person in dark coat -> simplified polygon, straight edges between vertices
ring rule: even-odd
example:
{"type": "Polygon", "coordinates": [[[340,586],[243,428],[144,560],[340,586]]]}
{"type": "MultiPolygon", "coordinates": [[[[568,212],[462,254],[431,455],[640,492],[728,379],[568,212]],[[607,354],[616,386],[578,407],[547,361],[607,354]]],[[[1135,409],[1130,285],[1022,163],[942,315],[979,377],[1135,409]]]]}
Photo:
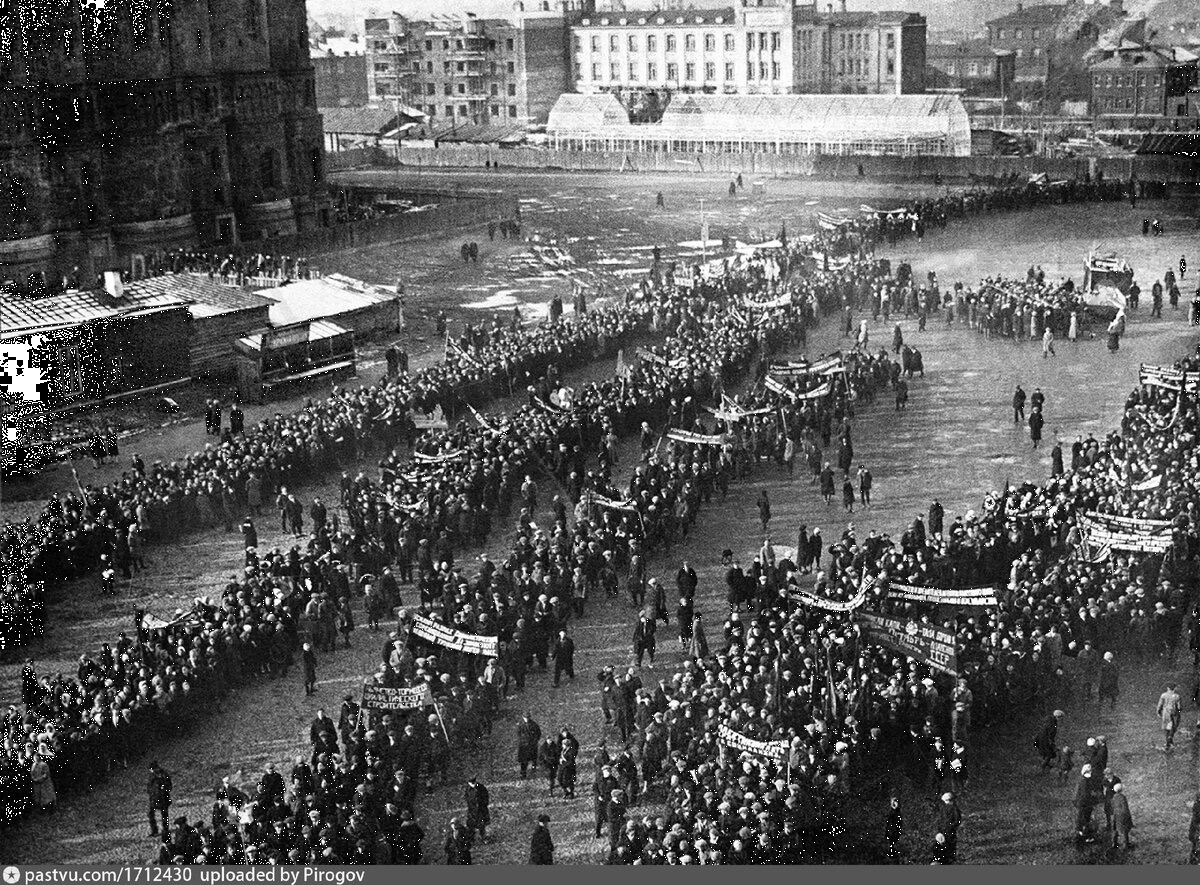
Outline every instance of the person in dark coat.
{"type": "Polygon", "coordinates": [[[20,703],[25,704],[25,712],[31,712],[42,692],[41,687],[37,685],[37,671],[34,667],[34,658],[26,658],[24,666],[20,670],[20,703]]]}
{"type": "Polygon", "coordinates": [[[887,860],[892,863],[898,863],[900,859],[899,843],[903,834],[903,820],[899,797],[892,797],[890,801],[890,807],[885,826],[885,841],[886,847],[885,852],[887,860]]]}
{"type": "Polygon", "coordinates": [[[537,766],[538,748],[541,738],[541,728],[532,717],[531,712],[526,712],[517,726],[517,760],[521,773],[521,778],[526,779],[529,765],[537,766]]]}
{"type": "Polygon", "coordinates": [[[1118,781],[1112,788],[1112,847],[1117,848],[1118,837],[1123,841],[1126,848],[1133,848],[1133,843],[1129,841],[1129,831],[1133,829],[1133,814],[1129,812],[1129,800],[1124,791],[1124,784],[1118,781]]]}
{"type": "Polygon", "coordinates": [[[470,835],[465,825],[457,818],[452,818],[444,845],[447,865],[472,865],[470,835]]]}
{"type": "Polygon", "coordinates": [[[574,662],[575,644],[565,629],[559,631],[552,650],[552,654],[555,662],[554,667],[554,685],[559,686],[561,676],[564,671],[573,682],[575,677],[574,670],[574,662]]]}
{"type": "Polygon", "coordinates": [[[1076,809],[1076,815],[1075,826],[1077,843],[1095,841],[1092,819],[1094,809],[1103,793],[1103,786],[1095,776],[1091,765],[1084,765],[1081,770],[1081,779],[1078,785],[1074,802],[1076,809]]]}
{"type": "Polygon", "coordinates": [[[476,831],[483,842],[487,842],[486,828],[490,822],[490,814],[489,807],[490,797],[487,788],[479,782],[477,776],[472,776],[464,789],[464,798],[467,809],[466,814],[466,828],[469,835],[473,840],[476,831]]]}
{"type": "Polygon", "coordinates": [[[951,864],[955,863],[957,854],[957,833],[962,820],[962,814],[952,792],[945,792],[941,797],[937,812],[937,833],[944,835],[946,840],[946,849],[948,858],[945,862],[951,864]]]}
{"type": "Polygon", "coordinates": [[[303,646],[302,654],[302,658],[304,677],[304,683],[306,696],[310,696],[316,692],[316,669],[317,661],[316,654],[312,647],[311,643],[306,642],[303,646]]]}
{"type": "Polygon", "coordinates": [[[538,752],[538,763],[545,770],[548,781],[549,792],[552,797],[557,781],[557,776],[562,754],[561,745],[555,736],[548,736],[541,742],[538,752]]]}
{"type": "Polygon", "coordinates": [[[1100,665],[1098,689],[1099,701],[1101,705],[1106,698],[1110,700],[1112,709],[1115,709],[1119,695],[1119,669],[1112,651],[1107,651],[1104,655],[1100,665]]]}
{"type": "Polygon", "coordinates": [[[530,860],[530,865],[553,865],[554,844],[548,829],[549,816],[543,813],[538,817],[536,826],[531,837],[530,860]]]}
{"type": "Polygon", "coordinates": [[[656,621],[650,618],[644,611],[640,616],[633,635],[633,650],[638,667],[642,666],[644,656],[649,654],[649,664],[652,669],[656,651],[656,621]]]}
{"type": "Polygon", "coordinates": [[[416,865],[422,863],[422,845],[425,834],[423,830],[413,818],[413,811],[403,808],[400,812],[401,822],[394,840],[395,849],[393,859],[394,863],[402,865],[416,865]]]}
{"type": "Polygon", "coordinates": [[[1042,760],[1042,769],[1044,770],[1052,768],[1057,755],[1056,741],[1059,724],[1065,714],[1060,710],[1056,710],[1046,718],[1034,742],[1042,760]]]}
{"type": "Polygon", "coordinates": [[[168,831],[169,812],[173,785],[169,773],[155,761],[149,765],[150,774],[147,783],[148,807],[148,817],[151,836],[159,836],[158,822],[160,818],[163,833],[168,831]]]}
{"type": "Polygon", "coordinates": [[[1028,422],[1033,448],[1036,449],[1042,438],[1042,432],[1044,425],[1044,419],[1040,408],[1035,406],[1032,411],[1029,417],[1028,422]]]}

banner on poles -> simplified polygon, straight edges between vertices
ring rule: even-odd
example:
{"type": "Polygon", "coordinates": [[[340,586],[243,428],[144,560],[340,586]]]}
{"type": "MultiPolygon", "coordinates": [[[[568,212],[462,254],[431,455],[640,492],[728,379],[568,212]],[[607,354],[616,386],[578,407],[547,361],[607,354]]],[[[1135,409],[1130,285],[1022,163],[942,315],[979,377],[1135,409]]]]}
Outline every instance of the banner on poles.
{"type": "Polygon", "coordinates": [[[1184,388],[1189,392],[1200,392],[1200,372],[1186,372],[1172,367],[1154,366],[1141,363],[1139,376],[1140,384],[1147,386],[1155,386],[1177,391],[1184,388]]]}
{"type": "Polygon", "coordinates": [[[490,657],[495,657],[498,653],[498,639],[494,636],[481,636],[462,632],[434,621],[421,615],[415,615],[411,632],[419,638],[451,650],[490,657]]]}
{"type": "Polygon", "coordinates": [[[743,306],[749,309],[762,310],[768,310],[787,307],[791,306],[792,300],[790,295],[783,295],[767,301],[761,301],[755,300],[747,296],[743,298],[743,306]]]}
{"type": "Polygon", "coordinates": [[[467,408],[478,423],[486,430],[490,432],[495,432],[498,430],[492,425],[491,425],[477,409],[468,403],[466,404],[467,408]]]}
{"type": "Polygon", "coordinates": [[[796,402],[819,399],[829,394],[832,388],[829,382],[825,382],[812,390],[802,393],[794,390],[771,377],[767,377],[764,383],[765,388],[796,402]]]}
{"type": "Polygon", "coordinates": [[[632,502],[626,501],[617,501],[595,493],[588,493],[588,499],[591,504],[604,508],[629,512],[637,512],[637,508],[632,502]]]}
{"type": "Polygon", "coordinates": [[[995,607],[999,604],[994,590],[988,587],[957,589],[944,589],[931,587],[897,584],[889,584],[888,597],[907,601],[969,607],[995,607]]]}
{"type": "Polygon", "coordinates": [[[845,601],[836,601],[821,597],[813,593],[795,587],[789,591],[789,597],[801,604],[833,612],[846,613],[854,611],[860,607],[865,602],[868,591],[875,581],[871,580],[862,584],[853,597],[845,601]]]}
{"type": "Polygon", "coordinates": [[[1132,490],[1137,491],[1148,491],[1156,489],[1162,484],[1163,476],[1160,474],[1135,484],[1131,486],[1132,490]]]}
{"type": "Polygon", "coordinates": [[[149,613],[144,614],[142,621],[142,627],[147,630],[168,629],[175,627],[185,627],[198,626],[204,621],[201,613],[194,610],[178,614],[171,620],[164,619],[149,613]]]}
{"type": "Polygon", "coordinates": [[[666,435],[668,439],[689,444],[702,445],[722,446],[724,443],[724,437],[720,435],[710,434],[700,434],[676,429],[668,430],[666,435]]]}
{"type": "Polygon", "coordinates": [[[399,711],[421,709],[434,704],[432,693],[428,685],[397,688],[390,688],[366,682],[363,687],[361,708],[369,710],[388,711],[399,711]]]}
{"type": "Polygon", "coordinates": [[[1146,518],[1121,516],[1090,511],[1084,514],[1084,519],[1112,528],[1144,532],[1167,529],[1171,529],[1173,523],[1169,520],[1161,520],[1146,518]]]}
{"type": "Polygon", "coordinates": [[[770,760],[782,765],[787,763],[790,750],[790,746],[787,740],[763,741],[748,738],[725,724],[720,724],[718,728],[718,741],[722,746],[739,753],[748,753],[757,757],[770,760]]]}
{"type": "Polygon", "coordinates": [[[930,625],[873,613],[864,612],[857,615],[857,620],[868,642],[900,653],[927,664],[936,670],[953,676],[957,675],[955,635],[930,625]]]}
{"type": "Polygon", "coordinates": [[[466,450],[459,450],[437,455],[430,455],[423,453],[414,451],[412,454],[413,460],[421,464],[443,464],[453,462],[458,460],[466,454],[466,450]]]}
{"type": "Polygon", "coordinates": [[[1085,516],[1080,519],[1079,526],[1083,536],[1084,543],[1090,548],[1101,549],[1107,547],[1117,550],[1155,554],[1167,552],[1173,545],[1173,535],[1169,527],[1153,529],[1124,528],[1107,525],[1085,516]]]}

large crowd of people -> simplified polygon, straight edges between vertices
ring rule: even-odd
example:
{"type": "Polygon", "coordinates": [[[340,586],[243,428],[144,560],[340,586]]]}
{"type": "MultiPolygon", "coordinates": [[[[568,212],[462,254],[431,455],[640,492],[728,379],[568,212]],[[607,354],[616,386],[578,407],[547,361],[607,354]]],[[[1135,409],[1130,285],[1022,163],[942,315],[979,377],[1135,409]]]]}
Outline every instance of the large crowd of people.
{"type": "MultiPolygon", "coordinates": [[[[562,628],[585,612],[589,595],[621,592],[665,620],[665,590],[645,578],[645,558],[687,532],[700,506],[761,457],[804,451],[810,463],[837,438],[839,469],[849,476],[853,404],[869,402],[915,364],[861,347],[845,357],[840,381],[812,399],[757,385],[737,406],[763,416],[708,428],[699,405],[722,402],[726,383],[802,336],[819,314],[901,284],[865,254],[879,227],[790,246],[685,289],[660,269],[622,306],[530,332],[496,328],[448,354],[445,367],[335,396],[166,468],[159,464],[88,500],[52,501],[38,525],[6,528],[5,560],[27,545],[33,554],[8,576],[66,580],[118,552],[116,520],[152,534],[168,525],[234,523],[309,473],[356,460],[375,435],[389,452],[405,438],[414,458],[384,457],[378,481],[343,473],[344,527],[313,508],[310,540],[285,552],[248,547],[246,564],[217,602],[202,601],[168,628],[152,629],[141,621],[96,655],[83,655],[75,680],[26,672],[23,710],[8,713],[0,780],[7,817],[22,813],[34,794],[31,772],[44,760],[61,784],[87,784],[218,702],[228,688],[252,677],[286,674],[297,654],[333,650],[331,636],[351,618],[355,584],[373,625],[400,605],[468,633],[499,638],[498,661],[440,649],[415,636],[406,613],[387,642],[377,681],[384,687],[427,684],[440,703],[437,715],[389,715],[371,726],[355,712],[333,729],[314,724],[312,759],[298,760],[288,789],[275,771],[265,774],[254,797],[223,788],[209,823],[177,822],[164,841],[163,861],[218,862],[264,856],[306,862],[360,862],[412,858],[414,785],[444,780],[451,750],[487,733],[507,683],[564,652],[562,628]],[[405,414],[453,404],[465,381],[503,387],[522,369],[534,380],[529,403],[504,419],[483,418],[414,439],[405,414]],[[673,335],[617,378],[574,391],[559,387],[555,369],[585,361],[645,324],[673,335]],[[509,557],[465,577],[454,553],[489,536],[492,517],[507,518],[520,505],[519,534],[509,557]],[[641,433],[644,457],[626,490],[611,485],[616,438],[641,433]],[[538,472],[551,473],[564,494],[553,499],[554,527],[546,533],[534,523],[538,472]],[[838,270],[803,260],[815,247],[850,259],[838,270]],[[755,300],[783,292],[790,304],[744,315],[755,300]],[[662,455],[654,426],[686,431],[662,455]],[[45,576],[47,562],[66,562],[73,571],[45,576]],[[83,539],[70,557],[60,555],[72,538],[83,539]],[[687,433],[721,440],[690,443],[687,433]]],[[[1093,598],[1075,575],[1056,574],[1073,515],[1087,507],[1131,514],[1129,486],[1108,490],[1111,459],[1082,444],[1071,469],[1048,486],[1009,490],[994,513],[908,527],[898,547],[888,537],[857,540],[850,531],[829,549],[830,566],[821,571],[822,546],[789,569],[765,553],[730,604],[752,610],[730,614],[717,655],[700,653],[660,689],[638,692],[634,672],[622,677],[623,716],[645,782],[666,781],[670,815],[659,833],[634,824],[612,838],[613,862],[783,862],[838,848],[840,801],[865,770],[881,776],[908,728],[923,736],[942,727],[948,708],[925,669],[867,648],[843,615],[789,604],[788,587],[816,568],[814,595],[835,602],[849,598],[869,575],[871,605],[887,605],[888,579],[966,582],[1016,574],[1000,608],[956,624],[974,691],[990,699],[988,678],[1003,683],[1044,625],[1080,631],[1068,604],[1046,593],[1052,578],[1085,612],[1100,599],[1106,613],[1141,589],[1093,598]],[[787,739],[794,779],[758,758],[714,752],[721,723],[756,738],[787,739]],[[1011,506],[1053,514],[1007,526],[1011,506]]],[[[1167,434],[1196,422],[1134,398],[1126,418],[1167,434]]],[[[929,218],[967,204],[967,197],[912,211],[929,218]]],[[[295,529],[296,500],[283,491],[280,511],[295,529]]],[[[1122,452],[1127,471],[1136,471],[1135,452],[1122,452]]]]}

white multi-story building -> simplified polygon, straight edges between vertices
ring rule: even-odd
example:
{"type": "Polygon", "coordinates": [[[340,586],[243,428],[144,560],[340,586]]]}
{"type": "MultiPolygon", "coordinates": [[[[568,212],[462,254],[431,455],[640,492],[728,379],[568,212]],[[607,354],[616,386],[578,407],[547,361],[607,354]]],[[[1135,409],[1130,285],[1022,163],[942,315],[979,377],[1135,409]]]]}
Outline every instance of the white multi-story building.
{"type": "Polygon", "coordinates": [[[622,90],[655,90],[735,94],[789,94],[823,92],[875,94],[907,94],[924,92],[926,22],[922,15],[900,12],[847,12],[844,0],[836,11],[832,5],[820,13],[816,4],[798,4],[793,0],[754,5],[744,0],[741,6],[699,10],[617,11],[585,11],[575,14],[571,26],[571,71],[576,92],[587,93],[622,90]]]}

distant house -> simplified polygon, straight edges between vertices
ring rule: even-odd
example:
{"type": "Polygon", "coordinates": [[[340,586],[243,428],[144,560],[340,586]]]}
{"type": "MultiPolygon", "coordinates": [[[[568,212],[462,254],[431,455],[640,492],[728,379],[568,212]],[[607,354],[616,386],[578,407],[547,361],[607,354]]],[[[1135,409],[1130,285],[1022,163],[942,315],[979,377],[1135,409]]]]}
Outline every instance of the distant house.
{"type": "Polygon", "coordinates": [[[1143,130],[1192,128],[1194,124],[1189,122],[1189,95],[1198,85],[1197,54],[1183,49],[1127,43],[1117,49],[1112,55],[1090,66],[1091,88],[1090,111],[1099,128],[1143,130]]]}
{"type": "Polygon", "coordinates": [[[368,88],[367,59],[363,46],[356,37],[346,38],[328,38],[309,52],[314,67],[316,95],[318,107],[362,107],[368,105],[368,88]]]}
{"type": "Polygon", "coordinates": [[[378,146],[385,140],[396,138],[415,121],[422,119],[424,115],[414,109],[401,107],[398,111],[394,106],[373,108],[318,108],[322,116],[326,151],[332,153],[355,148],[378,146]]]}
{"type": "Polygon", "coordinates": [[[1015,81],[1023,83],[1043,83],[1048,79],[1050,51],[1056,38],[1056,27],[1066,14],[1067,4],[1046,4],[1027,6],[1018,1],[1015,12],[990,20],[986,24],[988,33],[987,44],[994,48],[1013,52],[1015,57],[1015,81]]]}
{"type": "Polygon", "coordinates": [[[966,94],[984,96],[1005,96],[1014,82],[1016,57],[1014,51],[993,47],[983,40],[970,40],[951,44],[929,44],[927,48],[927,63],[931,71],[927,81],[930,87],[941,89],[963,89],[966,94]]]}
{"type": "Polygon", "coordinates": [[[116,280],[106,291],[77,291],[36,299],[0,293],[0,344],[4,349],[5,372],[0,373],[0,395],[7,421],[22,421],[55,415],[112,399],[184,384],[191,376],[191,358],[187,345],[191,321],[186,300],[177,295],[158,293],[127,293],[116,280]]]}

